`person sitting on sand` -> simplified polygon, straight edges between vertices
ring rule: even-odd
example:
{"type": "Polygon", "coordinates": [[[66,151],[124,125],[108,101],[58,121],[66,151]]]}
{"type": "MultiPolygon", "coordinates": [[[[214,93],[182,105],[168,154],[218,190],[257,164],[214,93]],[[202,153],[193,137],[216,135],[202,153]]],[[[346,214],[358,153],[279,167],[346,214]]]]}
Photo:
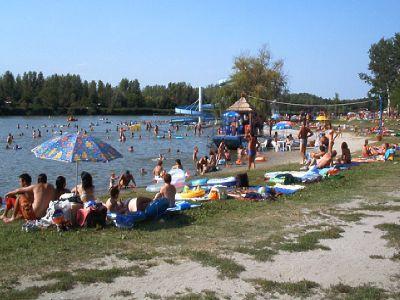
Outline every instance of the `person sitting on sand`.
{"type": "Polygon", "coordinates": [[[136,183],[134,178],[132,174],[131,174],[129,170],[126,170],[126,172],[120,175],[118,182],[118,186],[120,189],[125,188],[125,189],[131,187],[133,188],[136,187],[136,183]],[[129,185],[132,180],[133,185],[129,185]]]}
{"type": "Polygon", "coordinates": [[[329,142],[328,151],[321,159],[317,161],[317,167],[318,169],[322,169],[328,167],[332,164],[333,160],[336,156],[337,155],[337,151],[335,150],[333,150],[334,140],[334,132],[332,131],[329,135],[329,142]]]}
{"type": "Polygon", "coordinates": [[[209,172],[216,171],[217,161],[215,153],[213,150],[210,150],[209,154],[210,156],[207,163],[207,167],[206,172],[209,172]]]}
{"type": "Polygon", "coordinates": [[[176,159],[175,161],[175,165],[171,167],[173,168],[171,169],[178,169],[183,170],[183,167],[180,159],[176,159]]]}
{"type": "Polygon", "coordinates": [[[154,177],[160,177],[163,170],[163,161],[161,160],[160,159],[157,163],[156,167],[153,169],[153,173],[154,177]]]}
{"type": "Polygon", "coordinates": [[[62,176],[58,176],[56,179],[55,186],[56,184],[55,194],[55,198],[57,201],[60,197],[62,195],[66,193],[70,193],[71,192],[70,190],[66,188],[66,178],[62,176]]]}
{"type": "Polygon", "coordinates": [[[162,198],[164,198],[168,199],[169,203],[169,207],[174,207],[175,205],[175,200],[176,190],[175,186],[171,184],[171,182],[172,178],[170,174],[166,173],[163,178],[165,183],[163,187],[161,188],[159,194],[158,192],[154,198],[154,200],[162,198]]]}
{"type": "Polygon", "coordinates": [[[326,147],[324,145],[320,145],[319,147],[319,151],[317,152],[313,152],[310,154],[310,158],[311,158],[308,164],[307,165],[306,170],[307,168],[307,167],[315,165],[319,159],[321,159],[326,153],[326,147]]]}
{"type": "Polygon", "coordinates": [[[350,164],[351,162],[351,153],[349,148],[346,142],[342,142],[341,147],[342,153],[338,160],[338,163],[343,164],[350,164]]]}
{"type": "Polygon", "coordinates": [[[110,188],[110,197],[106,202],[105,206],[107,207],[107,211],[111,213],[115,213],[122,214],[126,212],[127,208],[121,201],[119,198],[119,188],[116,186],[114,186],[110,188]]]}
{"type": "MultiPolygon", "coordinates": [[[[11,196],[9,197],[5,197],[5,201],[6,207],[3,213],[0,217],[0,219],[3,219],[8,217],[8,213],[11,209],[15,208],[16,200],[17,202],[17,197],[15,196],[11,196]]],[[[24,173],[19,176],[19,184],[21,188],[27,187],[31,185],[32,179],[30,175],[26,173],[24,173]]],[[[29,192],[25,192],[24,195],[29,201],[33,202],[33,193],[29,192]]]]}
{"type": "Polygon", "coordinates": [[[230,152],[226,146],[224,152],[224,157],[226,161],[227,162],[231,161],[231,156],[230,152]]]}
{"type": "Polygon", "coordinates": [[[91,174],[87,172],[83,171],[81,174],[81,184],[80,184],[74,188],[71,192],[76,194],[80,196],[81,201],[85,203],[85,202],[92,201],[96,201],[95,195],[94,194],[95,188],[93,184],[93,180],[91,174]]]}
{"type": "Polygon", "coordinates": [[[208,165],[208,157],[206,156],[204,156],[200,158],[200,159],[196,164],[197,173],[201,175],[202,175],[207,171],[208,165]]]}
{"type": "Polygon", "coordinates": [[[286,138],[285,143],[287,144],[285,145],[287,149],[291,150],[291,146],[292,147],[294,142],[294,138],[293,138],[292,134],[289,134],[286,138]]]}
{"type": "Polygon", "coordinates": [[[368,139],[366,139],[362,148],[362,156],[366,158],[372,156],[378,155],[378,153],[373,147],[369,146],[369,144],[368,139]]]}
{"type": "Polygon", "coordinates": [[[15,204],[13,214],[11,218],[3,218],[4,223],[8,223],[18,219],[22,218],[26,220],[36,220],[41,218],[45,215],[50,202],[55,196],[55,190],[53,186],[47,182],[47,178],[46,174],[39,174],[38,179],[38,183],[34,185],[29,186],[20,188],[8,193],[5,197],[10,197],[14,196],[19,195],[15,204]],[[25,196],[24,193],[33,193],[33,201],[25,196]]]}
{"type": "Polygon", "coordinates": [[[396,153],[396,147],[394,144],[392,147],[388,147],[386,151],[385,150],[384,159],[385,161],[389,160],[393,160],[396,153]]]}

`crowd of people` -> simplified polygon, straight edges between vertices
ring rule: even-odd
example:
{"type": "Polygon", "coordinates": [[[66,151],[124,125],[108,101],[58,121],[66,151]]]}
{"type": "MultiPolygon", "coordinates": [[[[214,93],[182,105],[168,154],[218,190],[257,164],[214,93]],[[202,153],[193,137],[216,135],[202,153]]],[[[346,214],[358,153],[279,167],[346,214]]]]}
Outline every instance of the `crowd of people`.
{"type": "MultiPolygon", "coordinates": [[[[71,194],[78,197],[82,207],[92,202],[101,203],[96,196],[92,175],[84,171],[80,174],[81,182],[70,190],[67,186],[66,178],[62,176],[58,176],[55,181],[55,185],[49,183],[46,174],[38,174],[37,183],[33,185],[31,176],[25,172],[19,176],[19,187],[7,193],[4,198],[5,208],[0,218],[5,223],[10,223],[16,220],[23,219],[27,221],[38,220],[45,216],[51,202],[64,199],[63,196],[71,197],[71,194]]],[[[110,213],[118,213],[122,214],[145,209],[152,201],[163,198],[167,200],[170,208],[175,206],[175,200],[176,188],[171,182],[172,176],[164,171],[162,174],[164,184],[154,198],[140,197],[135,198],[124,201],[120,198],[120,190],[129,187],[131,181],[135,187],[135,182],[134,178],[130,172],[126,171],[117,178],[114,173],[111,175],[109,191],[110,198],[106,201],[105,206],[110,213]]],[[[177,167],[181,167],[180,161],[177,159],[177,167]]],[[[0,198],[0,203],[4,200],[0,198]]]]}

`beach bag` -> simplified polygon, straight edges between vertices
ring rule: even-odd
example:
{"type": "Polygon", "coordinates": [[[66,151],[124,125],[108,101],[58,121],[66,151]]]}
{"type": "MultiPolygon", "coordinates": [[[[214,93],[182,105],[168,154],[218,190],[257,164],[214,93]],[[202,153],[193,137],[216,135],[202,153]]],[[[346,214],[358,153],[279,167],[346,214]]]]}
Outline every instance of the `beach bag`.
{"type": "Polygon", "coordinates": [[[249,181],[247,173],[243,173],[241,174],[237,174],[236,177],[236,186],[240,188],[245,187],[249,187],[249,181]]]}
{"type": "Polygon", "coordinates": [[[169,207],[169,203],[168,199],[164,198],[160,198],[162,199],[157,199],[150,203],[145,210],[145,214],[146,218],[152,219],[156,219],[163,215],[168,208],[169,207]]]}
{"type": "Polygon", "coordinates": [[[72,203],[76,203],[83,204],[82,200],[81,202],[80,196],[73,193],[66,193],[60,196],[60,200],[67,200],[72,203]]]}
{"type": "Polygon", "coordinates": [[[106,223],[107,209],[102,203],[97,203],[94,205],[92,205],[86,208],[80,209],[77,211],[76,222],[79,226],[84,227],[98,227],[96,226],[104,227],[106,223]]]}

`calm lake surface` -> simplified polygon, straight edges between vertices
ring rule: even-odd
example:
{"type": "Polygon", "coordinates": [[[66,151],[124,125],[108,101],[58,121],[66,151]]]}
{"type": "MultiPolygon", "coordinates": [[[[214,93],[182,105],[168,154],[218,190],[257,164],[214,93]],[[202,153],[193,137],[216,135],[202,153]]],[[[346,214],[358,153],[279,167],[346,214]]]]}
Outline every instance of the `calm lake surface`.
{"type": "Polygon", "coordinates": [[[79,116],[78,121],[72,123],[70,128],[65,127],[68,123],[65,117],[0,117],[0,195],[3,195],[10,190],[18,187],[18,175],[25,172],[31,175],[34,183],[36,183],[37,175],[41,173],[47,173],[48,181],[54,184],[56,177],[60,175],[66,176],[68,188],[74,187],[76,167],[74,163],[65,163],[47,160],[42,160],[35,157],[31,150],[38,145],[58,135],[60,130],[64,132],[75,132],[73,124],[85,129],[91,134],[114,146],[124,157],[107,163],[97,163],[83,162],[79,164],[79,172],[84,170],[90,172],[94,179],[94,183],[98,192],[105,192],[108,187],[108,182],[110,175],[113,171],[118,175],[125,170],[130,170],[139,186],[146,186],[152,182],[152,170],[156,164],[155,160],[161,152],[166,158],[164,165],[165,169],[169,170],[176,158],[180,158],[184,167],[190,174],[194,174],[194,166],[192,160],[192,152],[195,145],[199,146],[199,156],[208,154],[207,145],[211,142],[207,136],[212,136],[212,128],[206,129],[201,137],[195,136],[193,131],[189,131],[186,127],[180,125],[179,132],[173,132],[173,139],[157,139],[152,132],[146,131],[142,124],[141,132],[136,132],[132,139],[128,130],[126,134],[127,139],[125,143],[118,142],[119,135],[116,128],[119,123],[133,121],[133,122],[152,121],[159,126],[161,135],[168,130],[171,116],[109,116],[105,117],[97,116],[79,116]],[[15,137],[12,146],[19,145],[21,150],[6,149],[6,140],[9,132],[15,137]],[[34,139],[32,135],[33,129],[40,129],[43,137],[34,139]],[[139,173],[140,168],[144,168],[148,172],[145,176],[139,173]],[[95,123],[94,131],[89,132],[90,123],[95,123]],[[134,152],[127,151],[130,146],[134,146],[134,152]],[[175,136],[183,136],[183,139],[175,139],[175,136]],[[103,121],[106,117],[110,123],[103,121]],[[139,134],[143,136],[139,141],[139,134]],[[57,133],[52,133],[53,128],[57,133]],[[20,129],[16,128],[20,123],[20,129]],[[109,134],[105,133],[108,128],[109,134]]]}

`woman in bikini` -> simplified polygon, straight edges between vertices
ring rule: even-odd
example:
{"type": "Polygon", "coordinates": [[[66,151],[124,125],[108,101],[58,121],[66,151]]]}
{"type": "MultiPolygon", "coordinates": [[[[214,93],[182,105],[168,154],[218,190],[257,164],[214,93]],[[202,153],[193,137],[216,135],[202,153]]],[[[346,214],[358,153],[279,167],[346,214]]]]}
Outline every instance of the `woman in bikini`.
{"type": "Polygon", "coordinates": [[[94,195],[94,192],[95,188],[93,184],[93,180],[91,174],[87,172],[83,171],[81,174],[81,184],[76,187],[72,190],[73,193],[77,193],[80,197],[82,202],[95,201],[96,201],[96,199],[94,195]]]}

